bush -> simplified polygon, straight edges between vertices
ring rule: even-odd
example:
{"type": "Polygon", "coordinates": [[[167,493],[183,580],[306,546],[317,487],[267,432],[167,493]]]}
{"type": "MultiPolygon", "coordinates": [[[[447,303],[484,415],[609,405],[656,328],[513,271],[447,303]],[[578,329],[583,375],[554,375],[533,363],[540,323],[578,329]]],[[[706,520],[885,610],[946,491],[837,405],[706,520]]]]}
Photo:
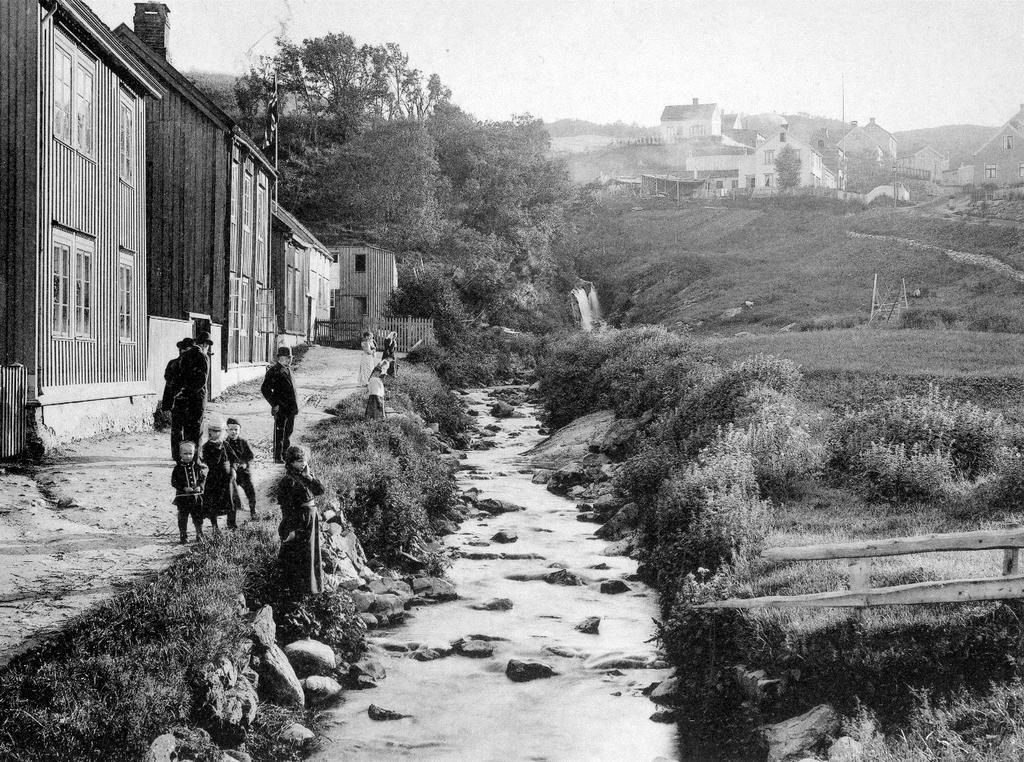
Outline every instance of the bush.
{"type": "Polygon", "coordinates": [[[539,343],[535,337],[529,334],[507,334],[499,329],[464,329],[448,346],[434,345],[418,348],[408,354],[407,361],[430,367],[443,382],[451,386],[488,386],[500,383],[520,383],[526,381],[534,371],[539,343]]]}
{"type": "Polygon", "coordinates": [[[762,494],[775,498],[789,497],[794,494],[797,484],[818,471],[823,461],[823,448],[813,440],[807,428],[800,422],[795,403],[791,397],[777,394],[754,413],[744,432],[747,441],[746,447],[752,456],[755,474],[762,494]]]}
{"type": "Polygon", "coordinates": [[[873,441],[859,456],[859,472],[852,477],[859,483],[861,493],[870,499],[882,499],[897,502],[921,501],[947,495],[953,483],[960,480],[948,452],[938,451],[931,452],[925,451],[920,443],[915,443],[909,450],[905,444],[881,444],[873,441]]]}
{"type": "Polygon", "coordinates": [[[962,320],[962,316],[957,311],[946,308],[933,307],[929,308],[913,308],[905,310],[900,314],[899,328],[916,329],[942,329],[956,327],[962,320]]]}
{"type": "Polygon", "coordinates": [[[465,416],[461,406],[448,387],[433,373],[409,364],[403,364],[391,386],[392,400],[403,408],[413,410],[429,423],[438,423],[441,432],[448,436],[454,436],[465,429],[465,416]]]}

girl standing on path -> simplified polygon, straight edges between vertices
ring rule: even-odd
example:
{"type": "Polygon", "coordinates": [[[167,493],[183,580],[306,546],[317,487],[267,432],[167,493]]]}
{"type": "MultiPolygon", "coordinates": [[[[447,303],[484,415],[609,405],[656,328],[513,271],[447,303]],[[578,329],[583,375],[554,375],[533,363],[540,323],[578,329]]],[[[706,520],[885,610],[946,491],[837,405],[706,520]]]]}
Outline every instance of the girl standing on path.
{"type": "Polygon", "coordinates": [[[376,353],[377,349],[374,341],[372,332],[368,331],[364,331],[361,344],[362,353],[358,376],[358,384],[363,385],[367,383],[376,364],[376,353]]]}
{"type": "Polygon", "coordinates": [[[323,485],[310,471],[305,448],[294,445],[287,449],[284,456],[286,472],[277,486],[276,493],[281,508],[282,518],[279,528],[279,536],[282,542],[279,554],[286,576],[287,584],[297,593],[318,593],[323,591],[323,569],[322,564],[319,511],[314,498],[325,493],[323,485]]]}
{"type": "Polygon", "coordinates": [[[367,384],[368,395],[364,418],[366,420],[385,420],[384,402],[385,392],[383,380],[383,376],[387,371],[389,364],[386,360],[375,367],[367,384]]]}

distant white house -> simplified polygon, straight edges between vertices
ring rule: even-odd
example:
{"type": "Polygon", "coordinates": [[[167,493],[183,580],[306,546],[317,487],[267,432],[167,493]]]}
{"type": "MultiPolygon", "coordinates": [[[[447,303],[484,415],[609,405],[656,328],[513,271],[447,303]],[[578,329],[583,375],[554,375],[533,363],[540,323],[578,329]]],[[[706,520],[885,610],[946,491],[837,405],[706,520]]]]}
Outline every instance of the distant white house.
{"type": "Polygon", "coordinates": [[[783,124],[740,163],[739,170],[739,178],[743,188],[773,188],[779,186],[775,162],[783,149],[788,146],[799,153],[801,163],[799,187],[813,187],[836,188],[836,178],[833,172],[825,170],[822,153],[807,143],[799,139],[790,132],[788,124],[783,124]]]}
{"type": "Polygon", "coordinates": [[[661,131],[663,142],[673,143],[692,138],[708,136],[720,136],[722,132],[722,109],[716,104],[700,104],[698,98],[693,98],[691,105],[670,105],[665,107],[661,116],[661,131]]]}

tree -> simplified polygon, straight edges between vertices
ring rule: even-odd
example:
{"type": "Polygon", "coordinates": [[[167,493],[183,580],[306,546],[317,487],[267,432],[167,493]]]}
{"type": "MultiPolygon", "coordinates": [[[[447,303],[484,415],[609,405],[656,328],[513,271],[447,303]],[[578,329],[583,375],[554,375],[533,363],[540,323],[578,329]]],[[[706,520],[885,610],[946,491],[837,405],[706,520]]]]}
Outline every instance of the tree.
{"type": "Polygon", "coordinates": [[[793,189],[799,186],[802,163],[799,152],[787,144],[779,152],[775,161],[775,167],[778,179],[778,185],[781,190],[793,189]]]}

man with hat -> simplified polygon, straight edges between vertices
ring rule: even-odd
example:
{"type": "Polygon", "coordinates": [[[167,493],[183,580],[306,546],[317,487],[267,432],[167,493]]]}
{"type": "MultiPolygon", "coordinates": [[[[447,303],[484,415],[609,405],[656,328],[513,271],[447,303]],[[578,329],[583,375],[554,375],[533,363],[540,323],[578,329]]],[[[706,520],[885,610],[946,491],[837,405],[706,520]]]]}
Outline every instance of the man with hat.
{"type": "Polygon", "coordinates": [[[209,373],[209,362],[207,354],[212,343],[209,332],[200,332],[195,338],[192,346],[184,350],[179,359],[179,390],[172,409],[172,431],[176,418],[181,423],[184,439],[199,443],[202,435],[202,424],[207,394],[207,381],[209,373]]]}
{"type": "Polygon", "coordinates": [[[185,352],[194,345],[194,340],[190,337],[186,337],[176,343],[179,354],[168,363],[165,370],[165,386],[160,406],[161,411],[170,415],[171,425],[171,441],[172,459],[177,463],[179,445],[184,439],[183,421],[173,415],[174,404],[180,389],[180,361],[185,352]]]}
{"type": "Polygon", "coordinates": [[[298,404],[294,380],[291,369],[292,351],[290,347],[282,346],[277,349],[276,363],[268,367],[262,387],[261,392],[270,405],[274,420],[274,458],[276,463],[284,463],[283,455],[290,445],[290,436],[293,430],[295,417],[298,412],[298,404]]]}

